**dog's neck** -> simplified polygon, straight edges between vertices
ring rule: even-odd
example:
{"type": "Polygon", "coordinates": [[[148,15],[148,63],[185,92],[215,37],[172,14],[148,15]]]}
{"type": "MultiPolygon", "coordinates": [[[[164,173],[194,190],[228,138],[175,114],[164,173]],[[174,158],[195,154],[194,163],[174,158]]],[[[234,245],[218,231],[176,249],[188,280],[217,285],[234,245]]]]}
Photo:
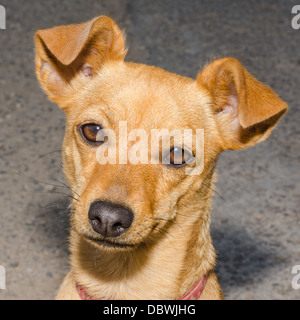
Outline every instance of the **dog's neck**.
{"type": "Polygon", "coordinates": [[[141,244],[138,248],[124,252],[103,252],[95,248],[79,236],[75,231],[71,231],[72,242],[71,253],[71,261],[74,278],[87,290],[89,294],[97,299],[177,299],[182,296],[202,277],[212,270],[215,262],[215,255],[210,235],[209,222],[211,195],[211,180],[201,187],[199,194],[202,200],[196,206],[196,200],[188,206],[184,205],[184,211],[178,211],[174,221],[170,222],[166,233],[162,235],[151,245],[141,244]]]}

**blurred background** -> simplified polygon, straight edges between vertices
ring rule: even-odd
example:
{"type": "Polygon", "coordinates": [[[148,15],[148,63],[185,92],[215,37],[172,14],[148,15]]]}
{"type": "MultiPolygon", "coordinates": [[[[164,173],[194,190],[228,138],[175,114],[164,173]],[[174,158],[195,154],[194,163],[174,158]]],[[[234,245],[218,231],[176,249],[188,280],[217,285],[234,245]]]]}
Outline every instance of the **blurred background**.
{"type": "Polygon", "coordinates": [[[293,289],[291,282],[295,275],[291,272],[294,265],[300,265],[299,209],[300,205],[300,56],[299,49],[300,31],[292,28],[291,21],[294,16],[291,11],[296,2],[284,0],[247,1],[227,0],[163,0],[159,1],[135,0],[74,0],[28,1],[2,0],[1,4],[6,8],[6,30],[0,30],[0,264],[6,268],[6,290],[0,290],[0,299],[52,299],[68,269],[68,212],[69,194],[62,171],[60,151],[64,132],[64,114],[57,106],[47,100],[35,77],[33,36],[37,30],[58,25],[83,22],[99,15],[109,15],[126,31],[129,50],[126,60],[158,66],[172,72],[195,78],[199,69],[211,59],[227,56],[232,56],[240,60],[251,73],[261,81],[271,86],[289,105],[289,110],[268,140],[252,148],[242,151],[228,151],[221,156],[218,163],[219,178],[212,213],[212,237],[218,253],[217,272],[226,299],[300,299],[300,290],[293,289]]]}

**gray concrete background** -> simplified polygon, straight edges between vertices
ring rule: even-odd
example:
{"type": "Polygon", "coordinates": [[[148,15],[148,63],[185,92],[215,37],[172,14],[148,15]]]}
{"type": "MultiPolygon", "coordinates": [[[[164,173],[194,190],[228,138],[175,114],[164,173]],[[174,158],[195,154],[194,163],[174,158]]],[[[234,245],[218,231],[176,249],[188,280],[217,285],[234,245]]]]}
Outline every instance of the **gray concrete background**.
{"type": "Polygon", "coordinates": [[[60,149],[64,131],[64,114],[55,105],[48,101],[40,89],[34,74],[34,50],[33,35],[36,30],[57,25],[82,22],[98,15],[105,14],[114,18],[122,28],[126,28],[129,50],[126,60],[155,65],[180,74],[195,77],[199,68],[211,58],[230,55],[239,59],[257,78],[271,86],[289,105],[290,110],[267,141],[248,150],[224,153],[218,163],[219,178],[216,188],[221,197],[216,194],[212,216],[212,235],[218,254],[217,272],[226,299],[300,299],[300,291],[292,288],[292,267],[300,264],[299,244],[300,170],[300,133],[299,124],[300,116],[299,93],[300,57],[299,50],[300,30],[293,30],[291,26],[291,9],[297,2],[284,0],[249,1],[225,0],[195,1],[187,0],[165,1],[127,0],[80,0],[26,1],[9,0],[0,2],[7,8],[7,30],[0,30],[0,182],[0,264],[6,268],[6,290],[0,290],[0,299],[53,299],[58,286],[68,269],[67,224],[68,216],[66,209],[68,202],[67,189],[39,183],[33,179],[57,185],[64,180],[61,167],[60,149]]]}

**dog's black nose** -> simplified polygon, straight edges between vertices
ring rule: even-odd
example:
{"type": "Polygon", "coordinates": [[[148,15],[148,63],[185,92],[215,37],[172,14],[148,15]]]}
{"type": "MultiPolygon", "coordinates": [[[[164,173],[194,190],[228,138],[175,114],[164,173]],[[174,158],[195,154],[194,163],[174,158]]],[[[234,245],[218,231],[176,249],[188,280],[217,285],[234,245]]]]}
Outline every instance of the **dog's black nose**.
{"type": "Polygon", "coordinates": [[[103,201],[96,201],[91,204],[88,215],[91,224],[93,229],[98,233],[105,237],[117,237],[126,231],[131,226],[134,216],[132,212],[126,208],[122,206],[103,201]]]}

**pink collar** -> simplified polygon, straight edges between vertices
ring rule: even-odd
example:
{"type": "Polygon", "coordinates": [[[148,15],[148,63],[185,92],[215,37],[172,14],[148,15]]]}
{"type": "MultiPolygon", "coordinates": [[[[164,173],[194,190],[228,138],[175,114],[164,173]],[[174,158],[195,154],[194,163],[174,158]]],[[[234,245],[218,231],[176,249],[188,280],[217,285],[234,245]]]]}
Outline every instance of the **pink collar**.
{"type": "MultiPolygon", "coordinates": [[[[196,283],[185,295],[178,299],[176,300],[198,300],[200,297],[205,287],[207,279],[207,275],[204,276],[196,282],[196,283]]],[[[97,300],[90,296],[83,287],[76,282],[76,288],[79,295],[82,300],[97,300]]]]}

